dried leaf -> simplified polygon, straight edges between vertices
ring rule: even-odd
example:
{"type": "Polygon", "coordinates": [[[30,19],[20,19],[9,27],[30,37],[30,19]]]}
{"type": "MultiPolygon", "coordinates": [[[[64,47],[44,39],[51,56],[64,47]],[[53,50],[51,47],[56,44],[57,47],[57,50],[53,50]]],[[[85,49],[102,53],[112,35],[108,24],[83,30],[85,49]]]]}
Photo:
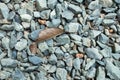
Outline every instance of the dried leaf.
{"type": "Polygon", "coordinates": [[[64,31],[62,29],[56,28],[50,28],[46,29],[40,32],[39,35],[38,39],[35,41],[38,42],[45,41],[46,40],[54,37],[63,33],[64,31]]]}
{"type": "Polygon", "coordinates": [[[43,25],[47,24],[46,23],[46,20],[42,20],[38,19],[38,22],[43,25]]]}
{"type": "Polygon", "coordinates": [[[31,53],[36,54],[37,52],[37,46],[35,42],[34,42],[29,46],[31,53]]]}
{"type": "Polygon", "coordinates": [[[85,56],[81,53],[77,53],[76,56],[76,58],[83,58],[85,56]]]}

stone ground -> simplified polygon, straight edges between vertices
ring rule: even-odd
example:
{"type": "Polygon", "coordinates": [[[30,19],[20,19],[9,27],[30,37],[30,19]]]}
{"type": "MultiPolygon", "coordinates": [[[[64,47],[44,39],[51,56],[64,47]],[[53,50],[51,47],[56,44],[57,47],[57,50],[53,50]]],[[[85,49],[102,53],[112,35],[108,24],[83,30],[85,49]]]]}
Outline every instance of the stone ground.
{"type": "Polygon", "coordinates": [[[0,80],[120,80],[120,0],[0,0],[0,80]],[[37,43],[37,53],[32,53],[29,47],[31,43],[33,43],[38,36],[39,32],[47,28],[59,28],[64,30],[64,33],[53,38],[37,43]]]}

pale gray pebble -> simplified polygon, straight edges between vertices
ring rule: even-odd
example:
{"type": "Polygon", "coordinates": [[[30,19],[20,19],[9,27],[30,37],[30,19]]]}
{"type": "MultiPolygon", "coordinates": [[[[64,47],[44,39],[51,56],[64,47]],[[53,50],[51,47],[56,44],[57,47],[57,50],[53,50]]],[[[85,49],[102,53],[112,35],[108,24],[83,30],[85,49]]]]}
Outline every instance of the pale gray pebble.
{"type": "Polygon", "coordinates": [[[54,8],[50,13],[50,19],[55,19],[57,14],[56,15],[56,10],[54,8]]]}
{"type": "Polygon", "coordinates": [[[66,80],[67,78],[67,71],[63,68],[57,68],[56,72],[56,76],[58,80],[66,80]]]}
{"type": "Polygon", "coordinates": [[[41,71],[40,72],[36,74],[35,79],[36,80],[47,80],[47,77],[45,77],[45,72],[41,71]]]}
{"type": "Polygon", "coordinates": [[[1,65],[4,67],[12,67],[12,68],[16,67],[18,63],[17,62],[16,60],[9,58],[3,58],[5,59],[1,59],[1,65]]]}
{"type": "Polygon", "coordinates": [[[50,73],[54,73],[56,71],[57,67],[53,65],[53,66],[50,67],[47,72],[50,73]]]}
{"type": "Polygon", "coordinates": [[[81,3],[85,0],[75,0],[76,2],[81,3]]]}
{"type": "Polygon", "coordinates": [[[46,41],[46,42],[49,47],[53,47],[54,43],[53,39],[49,39],[47,40],[46,41]]]}
{"type": "Polygon", "coordinates": [[[21,80],[25,80],[25,75],[24,74],[20,69],[16,68],[15,67],[15,71],[13,71],[12,75],[12,79],[15,80],[16,79],[21,80]]]}
{"type": "Polygon", "coordinates": [[[65,66],[65,63],[61,60],[59,61],[57,61],[57,67],[62,68],[66,67],[65,66]]]}
{"type": "Polygon", "coordinates": [[[22,23],[23,28],[27,29],[30,28],[30,23],[26,22],[22,22],[21,25],[22,23]]]}
{"type": "Polygon", "coordinates": [[[36,0],[36,6],[37,10],[41,11],[42,10],[46,9],[47,7],[47,0],[36,0]]]}
{"type": "Polygon", "coordinates": [[[1,71],[0,74],[0,79],[8,79],[10,77],[11,73],[7,71],[1,71]]]}
{"type": "Polygon", "coordinates": [[[67,20],[72,20],[74,15],[71,11],[67,10],[66,10],[62,13],[62,17],[66,19],[67,20]]]}
{"type": "Polygon", "coordinates": [[[60,36],[56,38],[57,43],[62,45],[67,44],[71,43],[70,42],[70,39],[68,35],[66,34],[62,34],[64,35],[60,35],[60,36]]]}
{"type": "Polygon", "coordinates": [[[118,4],[120,4],[120,0],[116,0],[114,1],[118,4]]]}
{"type": "Polygon", "coordinates": [[[97,71],[97,75],[96,80],[106,80],[105,77],[105,71],[104,67],[98,67],[97,71]]]}
{"type": "Polygon", "coordinates": [[[20,9],[20,5],[19,4],[15,4],[14,6],[15,10],[16,10],[20,9]]]}
{"type": "Polygon", "coordinates": [[[57,58],[55,54],[51,54],[48,60],[49,63],[53,65],[57,63],[57,58]]]}
{"type": "Polygon", "coordinates": [[[2,45],[4,48],[5,49],[9,49],[9,45],[10,39],[8,37],[4,37],[3,39],[2,37],[2,45]]]}
{"type": "Polygon", "coordinates": [[[89,9],[94,10],[100,7],[99,4],[99,2],[97,0],[95,1],[90,2],[90,4],[88,6],[89,9]]]}
{"type": "Polygon", "coordinates": [[[5,38],[6,32],[2,30],[0,30],[0,31],[0,38],[1,40],[4,36],[5,38]]]}
{"type": "Polygon", "coordinates": [[[36,56],[29,56],[28,58],[30,62],[31,63],[35,65],[38,65],[42,63],[43,61],[44,60],[40,57],[36,56]]]}
{"type": "Polygon", "coordinates": [[[115,53],[119,53],[120,51],[120,45],[116,43],[114,43],[114,47],[113,48],[115,49],[113,49],[115,53]]]}
{"type": "Polygon", "coordinates": [[[48,4],[47,2],[49,8],[52,9],[56,6],[57,2],[57,0],[48,0],[48,4]]]}
{"type": "Polygon", "coordinates": [[[12,20],[15,16],[17,14],[13,11],[12,11],[9,13],[8,20],[12,20]]]}
{"type": "Polygon", "coordinates": [[[19,51],[20,51],[26,48],[28,43],[26,39],[20,39],[20,41],[18,41],[15,45],[15,49],[19,51]]]}
{"type": "Polygon", "coordinates": [[[70,34],[70,37],[73,39],[77,41],[81,41],[82,37],[76,34],[70,34]]]}
{"type": "MultiPolygon", "coordinates": [[[[55,7],[57,17],[60,17],[61,15],[63,10],[62,5],[58,3],[56,6],[56,9],[55,7]]],[[[73,14],[72,13],[72,15],[73,15],[73,14]]]]}
{"type": "Polygon", "coordinates": [[[86,70],[90,69],[94,64],[95,66],[95,59],[91,59],[93,60],[88,61],[85,67],[85,71],[86,70]]]}
{"type": "Polygon", "coordinates": [[[34,71],[38,69],[38,66],[30,66],[25,69],[26,72],[30,72],[34,71]]]}
{"type": "Polygon", "coordinates": [[[118,53],[114,54],[112,54],[113,58],[117,60],[120,58],[120,54],[118,53]]]}
{"type": "Polygon", "coordinates": [[[70,33],[77,32],[78,31],[80,24],[78,23],[70,23],[66,25],[65,26],[65,31],[68,32],[72,32],[70,33]]]}
{"type": "Polygon", "coordinates": [[[112,18],[113,19],[118,15],[115,13],[107,13],[109,14],[105,15],[105,18],[110,19],[112,18]]]}
{"type": "Polygon", "coordinates": [[[9,25],[5,24],[1,26],[0,29],[3,30],[9,31],[14,29],[14,25],[13,24],[9,25]]]}
{"type": "Polygon", "coordinates": [[[94,78],[96,74],[96,68],[93,67],[87,71],[87,75],[85,75],[89,78],[94,78]]]}
{"type": "Polygon", "coordinates": [[[117,27],[115,25],[111,25],[110,28],[114,30],[114,32],[117,32],[117,27]]]}
{"type": "Polygon", "coordinates": [[[95,59],[101,60],[103,57],[99,52],[99,50],[95,48],[86,48],[86,51],[85,51],[88,57],[95,59]]]}
{"type": "Polygon", "coordinates": [[[9,15],[9,10],[6,4],[5,3],[1,3],[0,1],[0,12],[5,20],[6,19],[7,19],[9,15]]]}
{"type": "Polygon", "coordinates": [[[68,9],[69,9],[74,13],[81,13],[82,11],[82,9],[80,7],[73,4],[69,4],[68,9]]]}
{"type": "Polygon", "coordinates": [[[91,40],[89,38],[83,37],[82,40],[82,44],[87,47],[90,47],[91,45],[91,40]]]}
{"type": "Polygon", "coordinates": [[[40,17],[43,19],[49,19],[50,14],[51,10],[45,10],[40,12],[40,17]]]}
{"type": "Polygon", "coordinates": [[[95,38],[101,34],[101,31],[94,30],[90,30],[89,34],[91,38],[95,38]]]}
{"type": "Polygon", "coordinates": [[[76,70],[80,70],[80,67],[82,66],[80,66],[82,62],[79,58],[77,58],[73,60],[73,65],[76,70]]]}
{"type": "Polygon", "coordinates": [[[100,52],[103,56],[103,57],[107,58],[105,57],[111,57],[112,50],[111,49],[106,47],[107,48],[102,49],[100,52]]]}
{"type": "Polygon", "coordinates": [[[60,25],[61,21],[60,19],[52,19],[52,24],[54,28],[54,26],[57,27],[60,25]]]}
{"type": "Polygon", "coordinates": [[[32,16],[28,14],[21,14],[20,16],[22,21],[26,22],[30,22],[32,20],[32,16]]]}
{"type": "Polygon", "coordinates": [[[6,55],[7,57],[7,54],[3,52],[0,52],[0,60],[4,58],[6,55]]]}
{"type": "Polygon", "coordinates": [[[116,22],[112,19],[104,19],[103,22],[103,24],[108,25],[114,24],[116,22]]]}
{"type": "Polygon", "coordinates": [[[103,9],[106,13],[113,12],[118,8],[111,7],[107,7],[103,9]]]}
{"type": "Polygon", "coordinates": [[[105,62],[106,62],[106,66],[105,67],[107,71],[107,75],[112,79],[119,80],[120,78],[119,74],[120,76],[120,69],[116,66],[108,59],[106,59],[105,62]]]}
{"type": "Polygon", "coordinates": [[[39,42],[38,47],[42,53],[43,52],[44,52],[49,49],[49,48],[46,42],[42,42],[44,43],[40,43],[39,42]]]}
{"type": "Polygon", "coordinates": [[[39,18],[40,16],[40,12],[36,11],[34,12],[33,13],[35,18],[39,18]]]}
{"type": "Polygon", "coordinates": [[[3,1],[5,3],[7,3],[11,1],[12,0],[0,0],[3,1]]]}
{"type": "Polygon", "coordinates": [[[101,33],[99,37],[99,41],[104,44],[108,42],[109,41],[109,37],[102,33],[101,33]]]}
{"type": "Polygon", "coordinates": [[[60,48],[56,48],[55,50],[55,54],[57,57],[57,59],[62,59],[64,55],[64,53],[60,48]]]}
{"type": "Polygon", "coordinates": [[[23,31],[24,30],[22,25],[16,22],[14,22],[14,27],[16,31],[23,31]]]}

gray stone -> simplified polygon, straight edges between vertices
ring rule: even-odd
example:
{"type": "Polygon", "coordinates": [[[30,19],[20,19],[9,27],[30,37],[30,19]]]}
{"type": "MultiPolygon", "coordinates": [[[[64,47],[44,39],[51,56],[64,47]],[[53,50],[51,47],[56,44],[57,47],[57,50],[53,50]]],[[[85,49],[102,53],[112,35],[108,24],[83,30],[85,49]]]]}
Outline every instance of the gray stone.
{"type": "Polygon", "coordinates": [[[61,68],[65,67],[65,63],[61,60],[59,61],[57,61],[57,67],[61,68]]]}
{"type": "Polygon", "coordinates": [[[81,41],[81,36],[80,36],[76,34],[70,34],[70,37],[75,40],[77,41],[81,41]]]}
{"type": "Polygon", "coordinates": [[[16,31],[23,31],[24,30],[22,25],[16,22],[14,22],[14,27],[16,31]]]}
{"type": "Polygon", "coordinates": [[[107,71],[107,74],[111,79],[118,80],[120,79],[120,69],[113,64],[110,60],[106,59],[106,67],[105,67],[107,71]]]}
{"type": "Polygon", "coordinates": [[[31,63],[35,65],[41,64],[43,61],[43,59],[39,57],[35,56],[29,56],[29,58],[28,58],[30,62],[31,63]]]}
{"type": "Polygon", "coordinates": [[[62,13],[62,17],[66,19],[67,20],[72,20],[74,15],[71,11],[67,10],[66,10],[62,13]]]}
{"type": "Polygon", "coordinates": [[[49,49],[49,48],[46,42],[43,42],[38,44],[38,48],[39,48],[41,52],[44,52],[49,49]]]}
{"type": "Polygon", "coordinates": [[[3,59],[6,55],[7,57],[7,53],[1,52],[0,53],[0,60],[3,59]]]}
{"type": "Polygon", "coordinates": [[[20,51],[26,48],[27,46],[27,40],[25,39],[19,39],[21,40],[16,43],[15,48],[16,50],[20,51]]]}
{"type": "Polygon", "coordinates": [[[85,0],[75,0],[76,2],[81,3],[85,0]]]}
{"type": "Polygon", "coordinates": [[[119,53],[120,51],[120,45],[116,43],[114,43],[114,47],[112,48],[114,48],[114,52],[117,53],[119,53]]]}
{"type": "Polygon", "coordinates": [[[97,75],[96,80],[106,80],[105,77],[105,72],[103,67],[98,67],[97,71],[97,75]]]}
{"type": "Polygon", "coordinates": [[[47,40],[46,41],[46,42],[49,47],[53,47],[54,42],[53,39],[49,39],[47,40]]]}
{"type": "Polygon", "coordinates": [[[116,0],[114,1],[118,4],[120,4],[120,0],[116,0]]]}
{"type": "Polygon", "coordinates": [[[74,33],[72,32],[77,32],[79,28],[80,24],[78,23],[70,23],[65,26],[65,31],[67,32],[71,32],[74,33]]]}
{"type": "Polygon", "coordinates": [[[92,67],[95,63],[95,59],[93,59],[88,62],[87,63],[85,67],[85,70],[87,70],[92,67]]]}
{"type": "Polygon", "coordinates": [[[36,0],[36,7],[39,11],[43,10],[47,8],[47,1],[45,0],[36,0]]]}
{"type": "Polygon", "coordinates": [[[53,27],[58,27],[60,25],[61,21],[60,19],[52,19],[52,23],[53,27]]]}
{"type": "Polygon", "coordinates": [[[57,67],[55,66],[51,66],[48,71],[48,73],[54,73],[56,71],[57,67]]]}
{"type": "Polygon", "coordinates": [[[113,1],[111,0],[106,0],[108,1],[104,0],[100,0],[99,2],[101,6],[102,4],[102,7],[111,7],[113,5],[113,1]]]}
{"type": "Polygon", "coordinates": [[[0,79],[4,80],[2,79],[8,79],[10,77],[11,73],[6,71],[1,71],[0,74],[0,79]]]}
{"type": "Polygon", "coordinates": [[[8,20],[12,20],[15,16],[17,14],[13,11],[12,11],[9,13],[8,20]]]}
{"type": "Polygon", "coordinates": [[[32,39],[34,41],[37,39],[41,30],[39,29],[37,30],[32,31],[29,35],[28,35],[30,39],[32,39]]]}
{"type": "Polygon", "coordinates": [[[55,54],[51,54],[48,61],[49,63],[54,65],[55,64],[57,63],[57,58],[55,54]]]}
{"type": "Polygon", "coordinates": [[[22,22],[22,26],[26,29],[30,28],[30,23],[26,22],[22,22]]]}
{"type": "Polygon", "coordinates": [[[52,9],[56,6],[57,2],[57,0],[48,0],[48,6],[51,10],[52,9]]]}
{"type": "Polygon", "coordinates": [[[3,18],[7,19],[9,15],[9,10],[6,4],[5,3],[1,3],[0,1],[0,13],[2,14],[3,18]]]}
{"type": "Polygon", "coordinates": [[[12,74],[12,79],[15,80],[25,80],[26,79],[22,71],[17,68],[16,68],[14,72],[12,74]]]}
{"type": "Polygon", "coordinates": [[[62,5],[58,3],[56,6],[56,10],[55,8],[57,17],[60,17],[62,13],[63,7],[62,9],[62,5]]]}
{"type": "Polygon", "coordinates": [[[6,32],[5,31],[0,30],[0,38],[1,40],[4,36],[5,38],[6,32]]]}
{"type": "Polygon", "coordinates": [[[5,3],[6,3],[10,2],[10,0],[0,0],[5,3]]]}
{"type": "Polygon", "coordinates": [[[40,17],[43,19],[49,19],[50,13],[51,10],[45,10],[40,12],[40,17]]]}
{"type": "Polygon", "coordinates": [[[81,62],[79,58],[77,58],[73,60],[73,65],[76,70],[80,70],[80,68],[81,62]]]}
{"type": "Polygon", "coordinates": [[[97,59],[101,60],[103,56],[100,54],[98,49],[94,48],[87,48],[85,52],[86,52],[87,56],[94,59],[97,59]]]}
{"type": "Polygon", "coordinates": [[[67,80],[67,71],[63,68],[57,68],[56,73],[57,80],[67,80]]]}
{"type": "Polygon", "coordinates": [[[90,3],[88,6],[89,9],[94,10],[98,8],[99,8],[99,1],[96,0],[91,2],[90,3]]]}
{"type": "Polygon", "coordinates": [[[38,66],[29,66],[29,67],[25,69],[25,71],[30,72],[34,71],[38,69],[38,66]]]}
{"type": "Polygon", "coordinates": [[[89,69],[86,76],[89,78],[94,78],[96,74],[96,68],[92,67],[93,68],[89,69]]]}
{"type": "Polygon", "coordinates": [[[6,25],[2,25],[0,28],[2,30],[7,30],[5,31],[13,30],[14,29],[14,25],[10,25],[4,24],[6,25]]]}
{"type": "Polygon", "coordinates": [[[113,58],[117,60],[120,58],[120,54],[118,53],[114,54],[112,54],[113,58]]]}
{"type": "Polygon", "coordinates": [[[107,48],[107,47],[103,49],[99,52],[103,55],[103,57],[107,58],[105,57],[111,57],[111,51],[113,51],[109,49],[111,48],[107,48]]]}
{"type": "Polygon", "coordinates": [[[105,15],[105,18],[109,18],[107,19],[113,18],[113,19],[118,15],[115,13],[108,13],[109,14],[105,15]]]}
{"type": "Polygon", "coordinates": [[[107,43],[108,43],[109,39],[109,37],[102,33],[99,37],[99,41],[104,44],[107,43]]]}
{"type": "Polygon", "coordinates": [[[70,39],[68,35],[66,34],[62,34],[64,35],[60,35],[60,36],[56,38],[57,43],[62,45],[67,44],[71,43],[70,42],[70,39]]]}
{"type": "Polygon", "coordinates": [[[36,11],[34,12],[33,13],[33,14],[35,18],[39,18],[40,16],[40,12],[36,11]]]}
{"type": "Polygon", "coordinates": [[[4,37],[3,39],[2,37],[2,45],[4,49],[9,49],[9,43],[10,41],[8,37],[4,37]]]}
{"type": "Polygon", "coordinates": [[[55,53],[58,59],[62,59],[64,55],[63,51],[59,48],[56,48],[55,53]]]}
{"type": "Polygon", "coordinates": [[[89,38],[83,37],[82,40],[82,44],[87,47],[90,47],[91,45],[91,40],[89,38]]]}
{"type": "Polygon", "coordinates": [[[17,66],[17,61],[10,58],[3,58],[5,59],[1,59],[1,65],[4,67],[12,67],[12,68],[17,66]]]}
{"type": "Polygon", "coordinates": [[[50,13],[50,19],[55,19],[56,17],[56,12],[54,8],[50,13]]]}
{"type": "Polygon", "coordinates": [[[68,9],[69,9],[74,13],[81,13],[82,11],[82,9],[80,7],[73,4],[69,4],[68,9]]]}
{"type": "Polygon", "coordinates": [[[104,25],[110,25],[115,23],[115,21],[111,19],[104,19],[103,22],[104,25]]]}
{"type": "Polygon", "coordinates": [[[28,14],[21,14],[20,16],[22,21],[26,22],[30,22],[32,20],[32,16],[28,14]]]}
{"type": "Polygon", "coordinates": [[[101,31],[94,30],[90,30],[90,34],[89,32],[91,38],[95,38],[102,33],[101,32],[101,31]]]}

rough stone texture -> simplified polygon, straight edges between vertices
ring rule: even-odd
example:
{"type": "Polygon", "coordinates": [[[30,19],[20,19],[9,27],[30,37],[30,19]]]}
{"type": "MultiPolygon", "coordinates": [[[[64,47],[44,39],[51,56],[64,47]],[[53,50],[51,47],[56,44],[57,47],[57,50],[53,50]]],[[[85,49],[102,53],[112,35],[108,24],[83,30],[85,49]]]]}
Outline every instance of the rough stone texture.
{"type": "Polygon", "coordinates": [[[57,68],[56,72],[56,76],[58,80],[66,80],[67,78],[67,71],[65,69],[61,68],[57,68]]]}
{"type": "Polygon", "coordinates": [[[47,1],[45,0],[36,0],[37,9],[40,11],[47,8],[47,1]]]}

